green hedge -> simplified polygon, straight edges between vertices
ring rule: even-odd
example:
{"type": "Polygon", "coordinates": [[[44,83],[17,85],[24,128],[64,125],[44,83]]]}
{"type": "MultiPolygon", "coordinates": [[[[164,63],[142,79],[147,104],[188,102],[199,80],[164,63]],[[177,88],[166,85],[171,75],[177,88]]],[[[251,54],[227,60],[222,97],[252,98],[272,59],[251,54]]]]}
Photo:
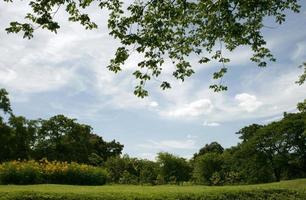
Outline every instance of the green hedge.
{"type": "Polygon", "coordinates": [[[34,161],[13,161],[0,164],[0,184],[16,184],[20,185],[31,184],[40,184],[44,183],[59,184],[84,185],[102,185],[106,183],[107,177],[107,173],[104,169],[87,165],[74,163],[60,162],[55,161],[51,162],[44,160],[38,162],[34,161]]]}
{"type": "Polygon", "coordinates": [[[285,190],[254,190],[250,191],[233,191],[209,193],[198,193],[174,194],[176,193],[168,194],[147,194],[147,195],[135,193],[106,193],[98,195],[99,194],[91,194],[83,195],[85,194],[61,193],[34,193],[28,192],[6,193],[1,194],[0,200],[122,200],[186,200],[305,200],[306,198],[305,193],[299,193],[295,191],[285,190]]]}

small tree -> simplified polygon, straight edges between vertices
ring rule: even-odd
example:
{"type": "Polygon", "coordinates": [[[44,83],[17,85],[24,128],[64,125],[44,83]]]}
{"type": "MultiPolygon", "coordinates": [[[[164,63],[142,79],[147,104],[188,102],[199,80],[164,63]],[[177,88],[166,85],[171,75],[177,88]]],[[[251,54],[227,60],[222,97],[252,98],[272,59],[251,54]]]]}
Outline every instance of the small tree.
{"type": "Polygon", "coordinates": [[[217,153],[207,153],[205,154],[197,157],[194,164],[193,177],[194,181],[199,184],[212,185],[216,184],[220,184],[222,166],[223,162],[222,155],[221,155],[217,153]]]}
{"type": "Polygon", "coordinates": [[[160,167],[159,178],[164,180],[167,183],[179,183],[184,181],[188,181],[190,178],[190,173],[191,169],[188,162],[183,158],[167,153],[159,153],[157,159],[157,161],[160,167]]]}

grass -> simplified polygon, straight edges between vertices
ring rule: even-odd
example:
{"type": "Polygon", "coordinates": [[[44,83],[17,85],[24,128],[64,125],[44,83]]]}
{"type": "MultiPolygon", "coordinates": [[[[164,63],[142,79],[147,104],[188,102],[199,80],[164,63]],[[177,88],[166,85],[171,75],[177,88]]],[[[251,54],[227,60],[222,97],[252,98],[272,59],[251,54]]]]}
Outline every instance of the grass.
{"type": "Polygon", "coordinates": [[[52,185],[26,185],[28,186],[4,185],[0,186],[0,199],[80,199],[235,199],[239,196],[239,199],[306,199],[306,179],[300,179],[296,180],[286,181],[275,183],[252,185],[232,186],[177,186],[173,185],[151,186],[118,185],[92,186],[52,185]],[[255,194],[254,198],[251,197],[255,194]]]}

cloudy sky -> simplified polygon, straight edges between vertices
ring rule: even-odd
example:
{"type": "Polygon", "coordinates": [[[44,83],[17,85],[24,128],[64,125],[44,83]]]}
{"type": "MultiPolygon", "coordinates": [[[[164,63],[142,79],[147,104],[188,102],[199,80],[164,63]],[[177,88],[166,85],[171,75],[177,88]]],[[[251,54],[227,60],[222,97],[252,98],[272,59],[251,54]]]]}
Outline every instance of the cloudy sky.
{"type": "Polygon", "coordinates": [[[65,13],[60,10],[56,17],[61,23],[61,30],[56,34],[38,30],[32,40],[25,40],[19,35],[7,35],[4,30],[8,25],[10,21],[20,20],[28,9],[24,2],[18,2],[11,4],[0,2],[0,88],[6,88],[10,94],[11,102],[15,113],[31,119],[42,118],[48,118],[57,114],[61,114],[78,119],[81,123],[91,124],[95,132],[107,140],[115,139],[124,144],[124,152],[132,156],[153,159],[158,151],[167,151],[185,157],[189,157],[205,144],[216,140],[225,147],[229,147],[239,142],[236,132],[242,127],[252,123],[259,123],[264,124],[281,118],[283,112],[294,112],[296,104],[306,98],[306,85],[298,87],[295,83],[302,71],[298,67],[306,58],[306,4],[303,5],[301,14],[289,14],[286,23],[279,27],[267,19],[267,28],[263,30],[269,47],[277,58],[277,62],[269,64],[268,68],[259,68],[249,61],[251,53],[246,47],[227,54],[233,61],[229,64],[229,71],[224,80],[229,87],[228,92],[214,93],[207,88],[212,82],[212,74],[217,68],[216,64],[201,65],[196,63],[194,58],[190,57],[196,72],[193,76],[182,83],[171,78],[171,65],[166,63],[164,74],[172,83],[172,89],[167,91],[160,91],[158,81],[152,81],[148,86],[151,95],[145,99],[138,99],[133,94],[133,89],[136,84],[132,73],[137,63],[141,58],[133,54],[124,67],[124,71],[117,75],[105,69],[120,43],[108,35],[106,12],[93,8],[89,11],[99,26],[98,30],[86,31],[80,25],[67,22],[65,13]]]}

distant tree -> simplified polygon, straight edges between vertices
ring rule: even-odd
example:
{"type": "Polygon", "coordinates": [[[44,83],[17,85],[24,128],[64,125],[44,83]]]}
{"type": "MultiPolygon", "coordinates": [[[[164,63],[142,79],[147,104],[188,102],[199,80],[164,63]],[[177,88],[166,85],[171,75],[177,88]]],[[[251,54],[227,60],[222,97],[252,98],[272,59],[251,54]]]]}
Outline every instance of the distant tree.
{"type": "Polygon", "coordinates": [[[139,182],[142,184],[153,184],[151,185],[157,184],[157,180],[158,172],[159,168],[158,163],[154,162],[155,161],[143,160],[139,160],[140,166],[139,182]]]}
{"type": "Polygon", "coordinates": [[[135,184],[139,182],[139,175],[138,160],[135,158],[131,158],[127,155],[121,156],[123,157],[118,156],[114,157],[110,157],[103,165],[107,170],[109,174],[110,180],[110,181],[114,183],[135,184]]]}
{"type": "Polygon", "coordinates": [[[239,134],[240,136],[239,138],[245,142],[247,141],[255,135],[257,130],[258,130],[263,127],[262,125],[254,124],[247,126],[239,130],[236,134],[239,134]]]}
{"type": "Polygon", "coordinates": [[[210,152],[198,156],[195,160],[194,164],[193,175],[193,179],[196,183],[201,184],[210,185],[214,185],[221,184],[221,180],[217,183],[215,182],[214,184],[213,180],[213,176],[219,175],[220,179],[221,179],[222,174],[221,174],[223,162],[222,155],[218,153],[214,152],[210,152]]]}
{"type": "Polygon", "coordinates": [[[120,155],[123,148],[123,145],[115,141],[106,142],[99,136],[92,133],[92,128],[87,125],[77,123],[75,119],[68,118],[63,115],[58,115],[53,117],[48,120],[41,120],[41,125],[38,132],[38,138],[34,148],[35,150],[35,159],[48,158],[49,160],[72,161],[84,163],[88,163],[93,162],[94,156],[96,160],[106,161],[107,158],[120,155]]]}
{"type": "Polygon", "coordinates": [[[35,143],[35,139],[37,134],[37,122],[33,120],[28,120],[24,117],[20,116],[11,116],[9,119],[9,123],[11,131],[11,137],[8,145],[10,145],[10,149],[11,159],[30,159],[33,152],[33,147],[35,143]]]}
{"type": "Polygon", "coordinates": [[[11,160],[13,149],[11,148],[13,148],[11,144],[12,144],[13,135],[12,134],[11,127],[3,121],[3,120],[0,116],[0,162],[11,160]]]}
{"type": "Polygon", "coordinates": [[[225,152],[223,156],[225,163],[224,167],[225,169],[225,182],[230,184],[237,183],[244,183],[250,184],[271,182],[275,181],[275,178],[273,168],[267,156],[267,155],[255,148],[256,142],[252,142],[250,141],[239,144],[233,148],[225,152]],[[230,152],[230,156],[226,155],[230,152]],[[231,174],[235,174],[234,178],[231,174]]]}
{"type": "MultiPolygon", "coordinates": [[[[6,122],[5,124],[4,116],[0,115],[0,162],[9,160],[11,157],[12,147],[10,146],[12,137],[12,133],[11,128],[6,122]]],[[[0,111],[4,113],[4,114],[12,111],[10,106],[10,102],[9,100],[7,91],[4,89],[0,89],[0,111]]]]}
{"type": "Polygon", "coordinates": [[[243,141],[232,155],[233,168],[239,169],[244,176],[245,182],[254,183],[277,181],[284,179],[288,179],[300,177],[304,177],[305,175],[306,145],[306,136],[305,132],[306,128],[306,117],[305,113],[286,113],[282,120],[265,125],[266,126],[252,125],[241,129],[238,133],[242,134],[243,141]]]}
{"type": "Polygon", "coordinates": [[[202,148],[200,149],[198,153],[195,153],[193,157],[194,159],[199,156],[203,155],[207,153],[213,153],[222,154],[224,150],[224,148],[217,142],[211,142],[213,143],[207,144],[202,148]]]}
{"type": "Polygon", "coordinates": [[[92,151],[97,155],[104,161],[105,161],[110,157],[121,155],[124,145],[123,145],[118,142],[114,140],[113,140],[109,142],[104,141],[102,137],[98,135],[94,134],[90,134],[90,141],[91,151],[92,151]]]}
{"type": "Polygon", "coordinates": [[[158,153],[157,160],[158,165],[159,163],[160,170],[159,174],[163,181],[167,183],[179,183],[184,181],[188,181],[190,178],[191,173],[191,169],[186,159],[179,157],[173,155],[168,153],[158,153]]]}
{"type": "MultiPolygon", "coordinates": [[[[10,33],[23,33],[23,38],[32,38],[35,30],[39,28],[46,29],[56,33],[60,26],[55,17],[56,13],[62,8],[67,12],[70,21],[78,22],[87,29],[93,29],[98,27],[86,12],[86,8],[94,4],[102,9],[106,7],[109,11],[108,27],[112,36],[120,41],[122,46],[118,48],[108,68],[116,73],[120,71],[122,66],[133,52],[139,53],[143,58],[137,65],[138,67],[133,74],[138,82],[134,91],[135,95],[142,97],[147,96],[148,92],[145,88],[147,81],[160,77],[165,66],[165,61],[169,58],[175,67],[173,74],[175,78],[183,81],[194,73],[194,68],[188,59],[192,54],[197,55],[199,64],[203,64],[213,61],[219,62],[213,78],[220,81],[210,86],[214,91],[227,90],[226,86],[222,84],[222,78],[227,71],[227,64],[230,60],[224,56],[223,48],[232,51],[244,45],[254,51],[250,61],[256,62],[260,67],[266,66],[268,61],[276,61],[268,48],[262,32],[265,27],[265,18],[270,17],[278,24],[285,22],[287,11],[300,12],[300,5],[298,0],[231,0],[203,1],[197,0],[193,1],[179,0],[147,0],[132,1],[125,10],[122,5],[124,1],[120,0],[93,0],[71,1],[54,0],[50,1],[33,0],[28,2],[31,10],[25,17],[26,22],[11,22],[6,31],[10,33]]],[[[171,87],[169,80],[161,80],[160,87],[164,89],[171,87]]],[[[305,75],[300,78],[301,83],[305,79],[305,75]]],[[[14,2],[11,0],[3,0],[7,2],[14,2]]]]}

